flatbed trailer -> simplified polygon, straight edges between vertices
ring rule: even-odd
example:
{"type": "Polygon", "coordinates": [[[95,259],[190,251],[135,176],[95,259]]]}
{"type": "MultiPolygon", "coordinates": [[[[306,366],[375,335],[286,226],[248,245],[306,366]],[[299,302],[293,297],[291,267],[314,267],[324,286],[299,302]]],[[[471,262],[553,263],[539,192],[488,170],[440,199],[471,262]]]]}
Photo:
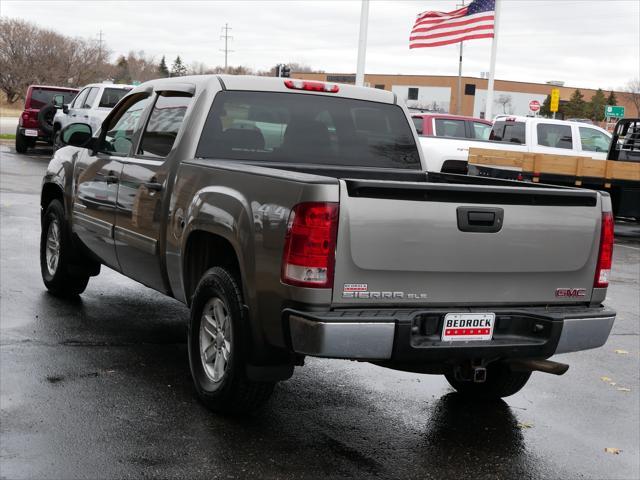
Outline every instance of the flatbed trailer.
{"type": "Polygon", "coordinates": [[[614,211],[617,216],[640,218],[640,119],[624,119],[619,122],[615,128],[607,160],[599,160],[588,157],[507,151],[473,147],[469,149],[468,166],[469,175],[569,186],[574,186],[610,192],[612,199],[614,211]]]}

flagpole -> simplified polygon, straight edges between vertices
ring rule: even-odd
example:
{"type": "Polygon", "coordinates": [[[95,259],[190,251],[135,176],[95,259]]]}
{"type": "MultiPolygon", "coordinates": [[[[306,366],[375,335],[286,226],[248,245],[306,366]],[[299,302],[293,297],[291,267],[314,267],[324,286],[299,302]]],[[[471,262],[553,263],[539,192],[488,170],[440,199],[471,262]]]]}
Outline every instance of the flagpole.
{"type": "Polygon", "coordinates": [[[355,84],[358,86],[364,86],[364,75],[366,51],[368,22],[369,0],[362,0],[361,7],[360,27],[359,38],[356,78],[355,84]]]}
{"type": "MultiPolygon", "coordinates": [[[[456,113],[461,116],[462,110],[462,68],[463,46],[462,40],[459,45],[459,67],[457,88],[457,92],[456,113]]],[[[465,7],[465,0],[462,0],[462,4],[457,4],[456,7],[465,7]]]]}
{"type": "Polygon", "coordinates": [[[485,112],[485,119],[492,121],[493,117],[492,109],[493,107],[494,85],[495,68],[497,48],[499,29],[500,8],[501,0],[495,0],[494,29],[494,36],[492,41],[490,65],[488,87],[487,92],[485,112]]]}

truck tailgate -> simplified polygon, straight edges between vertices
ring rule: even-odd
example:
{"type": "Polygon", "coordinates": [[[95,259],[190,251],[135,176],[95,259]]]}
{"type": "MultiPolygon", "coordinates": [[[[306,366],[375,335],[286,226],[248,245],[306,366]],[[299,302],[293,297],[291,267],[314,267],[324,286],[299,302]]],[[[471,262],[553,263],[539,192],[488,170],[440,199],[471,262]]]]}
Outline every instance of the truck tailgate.
{"type": "Polygon", "coordinates": [[[522,305],[587,302],[591,297],[600,239],[601,199],[597,192],[566,189],[487,186],[357,180],[341,180],[339,225],[333,297],[333,304],[342,306],[369,305],[522,305]]]}

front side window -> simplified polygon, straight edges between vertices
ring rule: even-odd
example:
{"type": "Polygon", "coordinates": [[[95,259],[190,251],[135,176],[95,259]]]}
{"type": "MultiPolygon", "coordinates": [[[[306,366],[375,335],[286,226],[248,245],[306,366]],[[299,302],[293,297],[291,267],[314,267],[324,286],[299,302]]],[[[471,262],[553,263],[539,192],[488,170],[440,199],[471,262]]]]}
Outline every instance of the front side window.
{"type": "Polygon", "coordinates": [[[489,140],[506,143],[525,144],[525,122],[501,121],[496,121],[493,126],[489,136],[489,140]]]}
{"type": "Polygon", "coordinates": [[[90,89],[89,88],[85,88],[76,96],[71,106],[71,108],[81,108],[81,107],[86,99],[90,89]]]}
{"type": "Polygon", "coordinates": [[[473,122],[474,135],[476,139],[488,140],[491,132],[492,126],[484,123],[478,122],[473,122]]]}
{"type": "Polygon", "coordinates": [[[88,93],[82,104],[79,108],[85,109],[89,109],[93,107],[92,106],[96,98],[99,89],[97,87],[93,87],[91,88],[90,88],[88,93]]]}
{"type": "Polygon", "coordinates": [[[466,137],[465,130],[465,124],[464,120],[440,119],[435,119],[435,135],[441,137],[447,137],[464,138],[466,137]]]}
{"type": "Polygon", "coordinates": [[[158,97],[150,116],[138,152],[141,155],[155,157],[166,157],[171,150],[183,121],[187,109],[192,98],[188,96],[168,96],[162,95],[158,97]]]}
{"type": "Polygon", "coordinates": [[[100,108],[114,108],[117,103],[130,91],[130,89],[118,88],[105,88],[101,97],[99,105],[100,108]]]}
{"type": "Polygon", "coordinates": [[[134,100],[118,114],[113,117],[106,129],[106,133],[100,147],[100,151],[110,154],[117,155],[128,155],[131,150],[133,136],[138,128],[143,113],[149,101],[149,97],[145,97],[137,100],[134,100]]]}
{"type": "Polygon", "coordinates": [[[540,123],[537,127],[538,145],[555,148],[569,149],[573,149],[571,127],[567,125],[551,124],[540,123]]]}
{"type": "Polygon", "coordinates": [[[196,155],[201,158],[300,163],[330,165],[421,169],[419,155],[413,134],[402,108],[396,105],[319,95],[261,92],[225,91],[217,95],[204,127],[196,155]]]}
{"type": "Polygon", "coordinates": [[[607,152],[609,148],[610,138],[604,133],[592,128],[586,127],[579,127],[582,151],[607,152]]]}

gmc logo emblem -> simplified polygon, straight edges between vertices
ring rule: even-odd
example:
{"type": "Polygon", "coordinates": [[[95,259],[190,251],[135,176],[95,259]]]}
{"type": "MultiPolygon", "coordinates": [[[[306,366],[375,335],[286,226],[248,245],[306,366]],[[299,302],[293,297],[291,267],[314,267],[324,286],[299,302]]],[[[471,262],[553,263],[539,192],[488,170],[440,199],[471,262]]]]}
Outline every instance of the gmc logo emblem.
{"type": "Polygon", "coordinates": [[[582,288],[558,288],[555,292],[555,297],[586,297],[586,289],[582,288]]]}

